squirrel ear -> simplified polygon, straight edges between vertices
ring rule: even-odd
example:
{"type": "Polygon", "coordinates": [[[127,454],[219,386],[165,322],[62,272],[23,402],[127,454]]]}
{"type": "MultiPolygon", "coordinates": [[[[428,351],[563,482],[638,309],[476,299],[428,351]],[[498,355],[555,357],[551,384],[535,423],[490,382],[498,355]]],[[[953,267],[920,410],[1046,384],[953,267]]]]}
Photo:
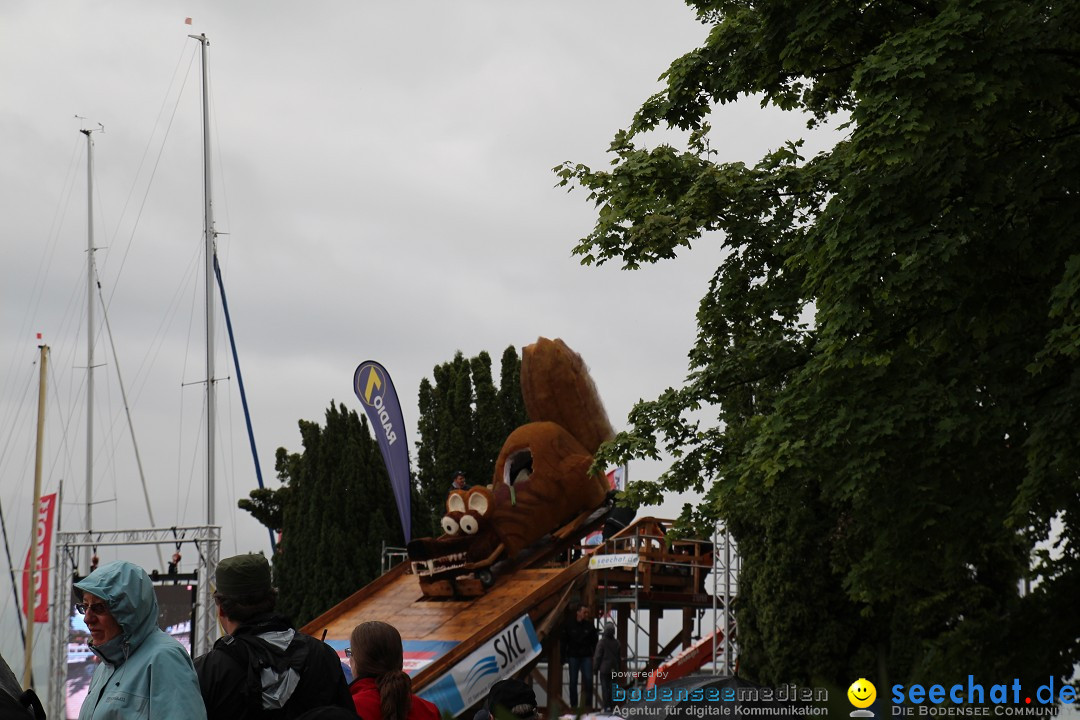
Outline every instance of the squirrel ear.
{"type": "Polygon", "coordinates": [[[465,512],[466,508],[465,497],[465,493],[458,491],[452,491],[448,496],[446,502],[447,510],[450,512],[465,512]]]}
{"type": "Polygon", "coordinates": [[[487,493],[481,489],[474,489],[468,493],[468,509],[476,512],[484,516],[488,511],[490,507],[490,500],[487,493]]]}

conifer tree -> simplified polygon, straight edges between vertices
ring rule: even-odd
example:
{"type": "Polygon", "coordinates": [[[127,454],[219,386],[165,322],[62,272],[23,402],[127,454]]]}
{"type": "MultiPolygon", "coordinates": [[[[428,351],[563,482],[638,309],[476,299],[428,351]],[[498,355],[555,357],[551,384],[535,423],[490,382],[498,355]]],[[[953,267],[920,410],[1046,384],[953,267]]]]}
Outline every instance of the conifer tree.
{"type": "Polygon", "coordinates": [[[414,536],[442,534],[439,524],[453,471],[462,470],[471,484],[490,484],[499,449],[509,431],[527,421],[520,389],[520,362],[515,348],[511,345],[503,354],[500,383],[497,391],[491,372],[491,357],[486,351],[467,361],[460,351],[449,361],[433,368],[434,383],[425,378],[421,381],[418,400],[419,411],[417,453],[418,505],[414,517],[414,536]]]}
{"type": "Polygon", "coordinates": [[[498,409],[498,435],[503,439],[519,425],[523,424],[528,420],[521,391],[521,360],[514,347],[509,345],[504,352],[501,359],[499,388],[496,400],[498,409]]]}
{"type": "Polygon", "coordinates": [[[325,428],[315,422],[299,421],[303,453],[288,453],[284,447],[277,450],[276,468],[282,487],[273,491],[253,491],[251,500],[239,504],[258,518],[279,519],[283,535],[274,560],[275,581],[280,591],[278,609],[300,625],[325,611],[379,575],[383,543],[400,546],[404,539],[392,492],[381,455],[365,417],[332,402],[325,415],[325,428]]]}
{"type": "MultiPolygon", "coordinates": [[[[475,455],[473,465],[483,466],[486,462],[494,463],[506,435],[502,430],[498,409],[497,392],[492,378],[491,359],[487,352],[482,352],[476,357],[471,359],[470,363],[475,391],[475,409],[474,413],[475,433],[475,455]]],[[[473,478],[472,483],[487,484],[490,480],[490,474],[482,478],[473,478]]]]}

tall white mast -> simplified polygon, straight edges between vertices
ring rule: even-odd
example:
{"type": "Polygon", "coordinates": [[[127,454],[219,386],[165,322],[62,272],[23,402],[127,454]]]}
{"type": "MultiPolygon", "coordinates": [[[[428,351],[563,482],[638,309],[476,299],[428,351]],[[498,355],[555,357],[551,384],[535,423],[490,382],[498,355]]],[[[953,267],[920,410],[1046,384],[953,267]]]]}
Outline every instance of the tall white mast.
{"type": "Polygon", "coordinates": [[[209,118],[207,51],[209,42],[205,34],[188,36],[201,42],[202,58],[202,100],[203,122],[204,172],[205,304],[206,347],[206,399],[207,421],[207,525],[215,525],[215,418],[216,414],[214,332],[214,286],[215,282],[214,263],[216,233],[214,229],[211,184],[211,158],[209,118]]]}
{"type": "MultiPolygon", "coordinates": [[[[87,536],[91,534],[93,528],[92,517],[93,495],[93,436],[94,418],[93,414],[94,392],[94,343],[95,337],[94,314],[94,288],[95,284],[94,261],[93,184],[93,151],[92,130],[82,129],[87,141],[87,288],[87,387],[86,458],[85,481],[86,489],[85,521],[87,536]]],[[[92,548],[88,545],[84,551],[86,573],[90,573],[92,548]]]]}

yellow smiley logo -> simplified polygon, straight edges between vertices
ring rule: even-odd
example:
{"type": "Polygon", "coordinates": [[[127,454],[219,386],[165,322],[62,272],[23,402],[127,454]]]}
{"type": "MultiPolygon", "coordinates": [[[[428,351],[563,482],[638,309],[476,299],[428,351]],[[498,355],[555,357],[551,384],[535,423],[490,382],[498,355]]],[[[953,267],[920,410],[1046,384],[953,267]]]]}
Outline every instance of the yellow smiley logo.
{"type": "Polygon", "coordinates": [[[876,700],[876,689],[874,685],[864,678],[860,678],[848,688],[847,694],[849,700],[854,707],[862,709],[870,706],[876,700]]]}

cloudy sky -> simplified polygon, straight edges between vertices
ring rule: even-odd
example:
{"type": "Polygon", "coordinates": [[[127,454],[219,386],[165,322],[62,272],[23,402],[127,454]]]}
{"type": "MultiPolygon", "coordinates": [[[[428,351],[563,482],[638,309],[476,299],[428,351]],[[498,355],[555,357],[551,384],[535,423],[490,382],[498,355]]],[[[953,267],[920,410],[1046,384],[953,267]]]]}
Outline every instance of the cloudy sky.
{"type": "MultiPolygon", "coordinates": [[[[433,366],[454,356],[523,346],[540,336],[561,337],[587,360],[615,427],[622,429],[632,404],[683,382],[698,301],[721,254],[713,238],[674,261],[633,272],[580,266],[570,249],[591,227],[596,213],[583,194],[556,188],[552,167],[565,160],[603,166],[609,140],[652,92],[669,61],[698,44],[707,32],[678,0],[606,0],[525,2],[220,2],[152,3],[129,0],[90,3],[8,0],[0,11],[0,239],[0,492],[14,564],[20,568],[26,551],[32,493],[37,331],[51,347],[44,493],[64,482],[63,529],[80,531],[85,510],[86,248],[86,128],[104,127],[95,140],[95,254],[117,353],[114,357],[97,310],[94,525],[102,530],[149,526],[115,373],[120,361],[157,526],[200,524],[206,520],[203,465],[202,160],[198,44],[188,33],[209,36],[215,208],[219,247],[264,476],[272,484],[274,449],[301,450],[297,419],[321,420],[331,399],[360,410],[349,383],[357,363],[372,358],[387,366],[402,396],[407,426],[416,426],[416,388],[433,366]]],[[[268,549],[265,530],[234,506],[255,484],[232,363],[219,319],[219,521],[223,526],[222,554],[268,549]]],[[[753,161],[788,137],[804,134],[801,119],[763,110],[752,99],[719,113],[713,142],[723,160],[753,161]]],[[[0,580],[0,653],[17,655],[10,584],[6,572],[0,580]]],[[[662,465],[632,465],[631,477],[655,477],[662,465]]]]}

